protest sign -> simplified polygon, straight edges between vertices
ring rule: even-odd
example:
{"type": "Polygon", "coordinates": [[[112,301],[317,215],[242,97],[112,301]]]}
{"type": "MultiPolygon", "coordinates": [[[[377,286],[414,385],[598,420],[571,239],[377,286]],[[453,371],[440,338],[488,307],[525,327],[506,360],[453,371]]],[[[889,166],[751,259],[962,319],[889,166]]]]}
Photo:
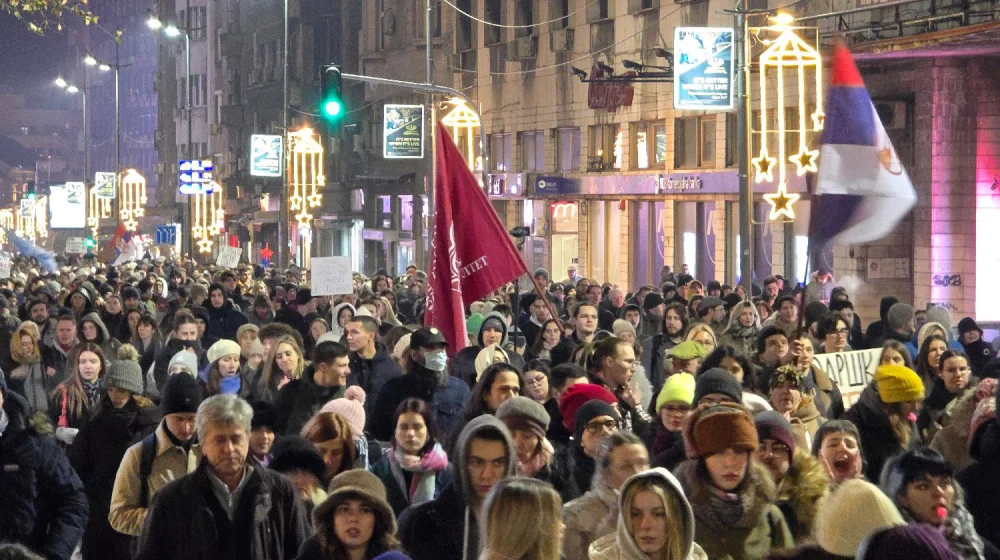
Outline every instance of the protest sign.
{"type": "Polygon", "coordinates": [[[311,291],[313,296],[338,295],[349,294],[353,292],[353,278],[350,257],[342,256],[335,257],[315,257],[311,259],[311,291]]]}
{"type": "Polygon", "coordinates": [[[813,359],[813,365],[825,371],[838,385],[843,397],[845,408],[849,408],[857,400],[861,393],[871,380],[878,366],[882,350],[881,348],[815,355],[813,359]]]}
{"type": "Polygon", "coordinates": [[[238,265],[243,251],[242,247],[235,247],[225,246],[220,248],[216,263],[219,266],[227,268],[236,268],[238,265]]]}

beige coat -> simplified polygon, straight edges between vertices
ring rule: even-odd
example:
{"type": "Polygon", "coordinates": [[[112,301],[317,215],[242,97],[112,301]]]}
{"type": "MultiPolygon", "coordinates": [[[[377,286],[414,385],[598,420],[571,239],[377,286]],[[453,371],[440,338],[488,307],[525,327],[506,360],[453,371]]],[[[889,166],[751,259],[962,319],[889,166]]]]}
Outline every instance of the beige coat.
{"type": "Polygon", "coordinates": [[[618,517],[618,493],[595,475],[591,490],[582,496],[563,505],[563,521],[565,526],[563,556],[568,559],[586,559],[588,555],[588,547],[600,537],[615,533],[618,517]]]}
{"type": "MultiPolygon", "coordinates": [[[[141,506],[141,497],[139,476],[142,444],[140,442],[131,446],[126,452],[116,476],[110,505],[109,522],[117,532],[139,537],[148,509],[141,506]]],[[[156,457],[153,462],[152,471],[147,481],[149,501],[164,486],[171,481],[195,470],[201,457],[201,451],[198,444],[194,444],[188,453],[173,444],[167,434],[164,419],[155,430],[156,440],[156,457]]]]}

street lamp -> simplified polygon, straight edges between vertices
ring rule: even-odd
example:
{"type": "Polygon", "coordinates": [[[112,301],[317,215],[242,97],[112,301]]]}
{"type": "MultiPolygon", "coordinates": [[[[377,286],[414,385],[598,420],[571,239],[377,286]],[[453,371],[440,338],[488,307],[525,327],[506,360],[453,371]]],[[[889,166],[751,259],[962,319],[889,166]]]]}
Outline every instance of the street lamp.
{"type": "Polygon", "coordinates": [[[180,35],[181,33],[180,29],[176,25],[170,24],[164,28],[164,34],[170,38],[174,38],[180,35]]]}
{"type": "Polygon", "coordinates": [[[88,123],[87,104],[86,85],[82,88],[69,83],[60,76],[54,80],[54,84],[65,91],[69,94],[75,94],[79,93],[82,95],[83,129],[84,139],[83,137],[84,161],[84,181],[89,174],[89,150],[88,123]]]}
{"type": "Polygon", "coordinates": [[[114,101],[115,113],[114,139],[115,143],[115,181],[114,216],[116,223],[120,220],[119,195],[118,191],[122,169],[121,162],[120,94],[120,69],[132,65],[120,63],[120,47],[122,34],[121,30],[117,30],[113,36],[115,43],[115,63],[111,63],[99,60],[90,53],[86,52],[83,61],[86,66],[96,67],[103,72],[109,72],[113,67],[115,83],[115,97],[114,101]]]}
{"type": "Polygon", "coordinates": [[[54,82],[56,86],[60,87],[61,88],[66,88],[68,85],[66,81],[61,77],[57,77],[54,82]]]}
{"type": "Polygon", "coordinates": [[[97,60],[91,54],[87,53],[84,58],[83,61],[86,65],[91,66],[96,66],[97,64],[97,60]]]}
{"type": "Polygon", "coordinates": [[[161,21],[155,15],[150,12],[148,17],[146,21],[147,27],[155,31],[161,29],[163,25],[161,21]]]}

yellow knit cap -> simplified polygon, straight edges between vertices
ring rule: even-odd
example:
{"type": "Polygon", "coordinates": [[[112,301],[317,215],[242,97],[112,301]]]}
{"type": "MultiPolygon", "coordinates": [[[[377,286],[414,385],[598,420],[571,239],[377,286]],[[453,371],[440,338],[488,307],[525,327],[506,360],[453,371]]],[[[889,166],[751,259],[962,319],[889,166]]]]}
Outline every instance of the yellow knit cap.
{"type": "Polygon", "coordinates": [[[667,378],[656,400],[655,407],[656,412],[659,413],[661,408],[669,402],[682,402],[688,405],[692,404],[694,396],[696,382],[694,376],[685,372],[681,372],[672,375],[667,378]]]}
{"type": "Polygon", "coordinates": [[[925,393],[924,385],[918,374],[909,368],[901,365],[883,365],[878,367],[874,379],[882,401],[888,403],[923,400],[925,393]]]}

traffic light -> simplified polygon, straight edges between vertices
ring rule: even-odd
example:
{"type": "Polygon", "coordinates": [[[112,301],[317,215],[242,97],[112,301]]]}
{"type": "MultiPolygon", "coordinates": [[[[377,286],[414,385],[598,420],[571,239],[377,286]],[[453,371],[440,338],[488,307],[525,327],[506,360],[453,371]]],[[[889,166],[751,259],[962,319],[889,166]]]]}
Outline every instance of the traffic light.
{"type": "Polygon", "coordinates": [[[87,253],[91,253],[93,249],[97,247],[97,242],[93,236],[88,236],[84,241],[84,246],[87,253]]]}
{"type": "Polygon", "coordinates": [[[321,72],[321,90],[319,112],[321,116],[333,131],[338,128],[346,112],[346,107],[342,92],[342,78],[340,69],[334,64],[323,65],[321,72]]]}
{"type": "Polygon", "coordinates": [[[36,189],[34,180],[29,180],[26,185],[26,189],[25,198],[33,201],[36,197],[36,189]]]}

